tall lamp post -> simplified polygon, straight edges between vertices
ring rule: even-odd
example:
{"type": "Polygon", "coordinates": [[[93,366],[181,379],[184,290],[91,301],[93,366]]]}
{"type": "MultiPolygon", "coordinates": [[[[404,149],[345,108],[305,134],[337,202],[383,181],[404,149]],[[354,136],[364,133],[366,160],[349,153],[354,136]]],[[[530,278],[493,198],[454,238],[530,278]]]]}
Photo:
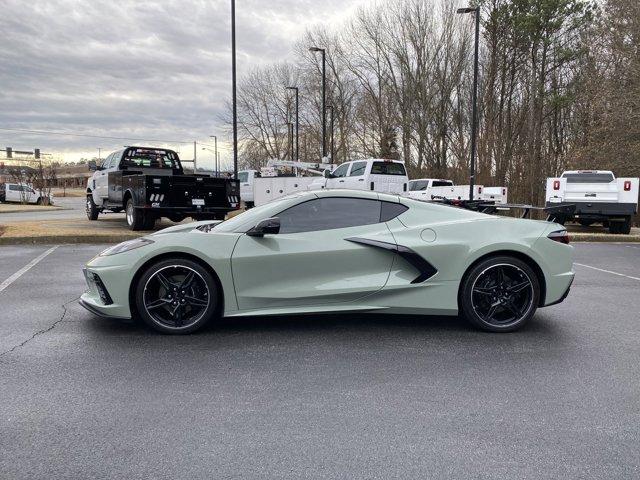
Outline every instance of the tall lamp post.
{"type": "Polygon", "coordinates": [[[236,68],[236,36],[235,13],[235,0],[231,0],[231,24],[232,46],[232,99],[233,121],[233,178],[238,179],[238,139],[237,116],[237,107],[236,68]]]}
{"type": "Polygon", "coordinates": [[[327,108],[330,112],[329,130],[330,132],[330,150],[329,148],[331,162],[333,165],[334,161],[334,106],[332,105],[328,105],[327,108]]]}
{"type": "Polygon", "coordinates": [[[285,88],[288,90],[292,90],[295,91],[295,109],[296,113],[295,126],[295,161],[299,161],[299,87],[292,87],[290,86],[285,88]]]}
{"type": "Polygon", "coordinates": [[[326,50],[322,48],[314,47],[310,47],[308,51],[315,52],[322,52],[322,156],[323,158],[327,156],[326,133],[326,50]]]}
{"type": "Polygon", "coordinates": [[[212,135],[209,137],[214,139],[214,149],[215,147],[214,159],[216,175],[217,178],[218,174],[218,156],[217,141],[217,137],[216,135],[212,135]]]}
{"type": "Polygon", "coordinates": [[[480,19],[480,7],[467,7],[457,9],[457,14],[462,14],[475,13],[475,35],[474,58],[474,73],[472,99],[472,121],[471,144],[470,182],[470,200],[474,199],[474,192],[477,143],[477,99],[478,77],[479,55],[479,41],[480,19]]]}

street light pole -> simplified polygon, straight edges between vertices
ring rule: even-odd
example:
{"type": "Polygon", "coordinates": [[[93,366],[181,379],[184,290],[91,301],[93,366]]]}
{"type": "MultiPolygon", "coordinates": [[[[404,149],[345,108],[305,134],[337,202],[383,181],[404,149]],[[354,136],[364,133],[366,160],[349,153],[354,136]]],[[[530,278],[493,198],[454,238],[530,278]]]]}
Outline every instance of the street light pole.
{"type": "Polygon", "coordinates": [[[330,113],[330,128],[329,126],[330,134],[330,157],[332,165],[334,162],[334,106],[332,105],[328,105],[327,108],[329,109],[330,113]]]}
{"type": "Polygon", "coordinates": [[[472,98],[472,121],[471,144],[470,184],[470,200],[474,199],[474,191],[476,167],[477,141],[477,98],[478,80],[479,58],[479,42],[480,20],[480,7],[459,8],[456,13],[460,14],[475,13],[475,34],[474,57],[474,72],[472,98]]]}
{"type": "Polygon", "coordinates": [[[322,52],[322,156],[323,158],[327,156],[326,133],[326,50],[322,48],[315,47],[311,47],[308,49],[312,52],[322,52]]]}
{"type": "Polygon", "coordinates": [[[237,117],[237,90],[236,85],[237,81],[236,74],[236,36],[235,13],[235,0],[231,0],[231,22],[232,44],[232,99],[233,121],[233,170],[234,178],[238,179],[238,140],[237,117]]]}
{"type": "Polygon", "coordinates": [[[295,109],[296,113],[295,128],[295,161],[299,161],[299,87],[286,87],[287,90],[291,90],[295,91],[295,109]]]}
{"type": "Polygon", "coordinates": [[[218,174],[218,156],[217,141],[217,137],[216,135],[212,135],[209,137],[214,139],[214,150],[215,148],[214,155],[214,160],[216,175],[217,178],[218,174]]]}

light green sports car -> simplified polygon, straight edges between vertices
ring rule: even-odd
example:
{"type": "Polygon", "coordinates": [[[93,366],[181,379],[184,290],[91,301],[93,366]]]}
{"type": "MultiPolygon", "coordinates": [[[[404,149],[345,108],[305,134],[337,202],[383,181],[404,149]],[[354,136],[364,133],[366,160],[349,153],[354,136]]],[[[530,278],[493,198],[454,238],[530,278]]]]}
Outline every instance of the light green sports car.
{"type": "Polygon", "coordinates": [[[178,334],[194,332],[216,318],[225,317],[352,312],[433,315],[461,315],[480,328],[496,332],[514,331],[528,321],[539,307],[560,303],[567,295],[573,279],[572,251],[565,228],[555,223],[492,216],[458,208],[372,192],[340,190],[299,193],[250,210],[224,222],[208,221],[174,226],[142,238],[125,242],[103,251],[86,265],[85,274],[89,288],[79,302],[96,315],[120,318],[138,317],[159,332],[178,334]]]}

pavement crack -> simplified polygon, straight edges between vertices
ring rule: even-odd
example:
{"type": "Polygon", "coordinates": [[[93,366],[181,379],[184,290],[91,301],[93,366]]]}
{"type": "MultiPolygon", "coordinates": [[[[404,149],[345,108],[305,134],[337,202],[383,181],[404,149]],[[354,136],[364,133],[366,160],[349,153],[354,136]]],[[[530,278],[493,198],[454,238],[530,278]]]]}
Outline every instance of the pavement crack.
{"type": "Polygon", "coordinates": [[[63,311],[59,319],[54,322],[48,327],[35,332],[33,335],[21,343],[12,347],[5,351],[0,353],[0,357],[7,355],[24,346],[35,338],[52,330],[60,323],[63,321],[68,311],[68,305],[79,300],[80,296],[68,301],[61,305],[63,311]]]}

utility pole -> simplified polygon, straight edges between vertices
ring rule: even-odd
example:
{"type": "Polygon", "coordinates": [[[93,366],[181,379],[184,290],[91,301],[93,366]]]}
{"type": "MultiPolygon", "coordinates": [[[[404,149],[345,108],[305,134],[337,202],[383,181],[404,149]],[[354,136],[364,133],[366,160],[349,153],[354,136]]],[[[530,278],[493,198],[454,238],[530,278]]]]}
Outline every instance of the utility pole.
{"type": "Polygon", "coordinates": [[[322,156],[323,158],[327,156],[326,128],[326,50],[322,48],[315,47],[311,47],[308,49],[312,52],[322,52],[322,119],[322,156]]]}
{"type": "Polygon", "coordinates": [[[467,7],[457,9],[457,14],[462,14],[475,13],[475,35],[474,58],[474,72],[472,98],[472,122],[471,145],[470,178],[470,193],[469,197],[472,201],[474,197],[475,174],[476,166],[477,138],[477,97],[478,79],[479,57],[479,41],[480,19],[480,7],[467,7]]]}
{"type": "Polygon", "coordinates": [[[231,20],[232,42],[232,98],[233,120],[233,175],[236,180],[238,177],[238,141],[237,118],[237,108],[236,67],[236,36],[235,13],[235,0],[231,0],[231,20]]]}
{"type": "Polygon", "coordinates": [[[212,135],[209,137],[214,139],[214,161],[215,165],[216,175],[217,177],[218,167],[218,156],[217,141],[217,137],[216,135],[212,135]]]}
{"type": "Polygon", "coordinates": [[[98,151],[98,160],[101,160],[101,149],[99,146],[98,151]]]}
{"type": "Polygon", "coordinates": [[[295,91],[295,112],[296,117],[295,122],[295,161],[299,161],[299,87],[286,87],[286,89],[295,91]]]}
{"type": "Polygon", "coordinates": [[[330,128],[329,126],[330,132],[330,157],[332,165],[334,162],[334,106],[332,105],[328,105],[327,108],[329,109],[330,113],[330,128]]]}
{"type": "Polygon", "coordinates": [[[197,142],[195,141],[193,142],[194,152],[194,157],[193,161],[194,169],[194,173],[198,172],[197,171],[196,160],[197,162],[197,142]]]}

